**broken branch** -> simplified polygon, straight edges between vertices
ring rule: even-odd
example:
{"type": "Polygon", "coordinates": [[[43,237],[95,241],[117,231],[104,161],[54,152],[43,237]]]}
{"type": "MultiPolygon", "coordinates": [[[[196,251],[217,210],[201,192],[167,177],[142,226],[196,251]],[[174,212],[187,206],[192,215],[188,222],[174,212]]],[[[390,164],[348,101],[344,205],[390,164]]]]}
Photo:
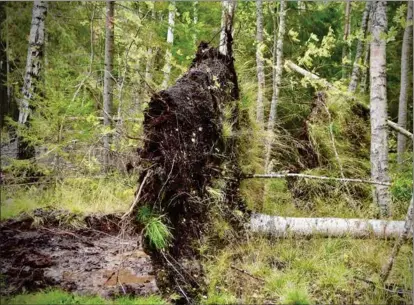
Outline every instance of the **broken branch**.
{"type": "Polygon", "coordinates": [[[333,181],[363,183],[381,185],[387,186],[391,186],[391,183],[383,182],[368,180],[352,178],[340,178],[334,177],[320,176],[304,174],[292,173],[275,173],[271,174],[252,174],[244,176],[245,179],[257,178],[261,178],[270,179],[275,178],[298,177],[310,179],[328,180],[333,181]]]}

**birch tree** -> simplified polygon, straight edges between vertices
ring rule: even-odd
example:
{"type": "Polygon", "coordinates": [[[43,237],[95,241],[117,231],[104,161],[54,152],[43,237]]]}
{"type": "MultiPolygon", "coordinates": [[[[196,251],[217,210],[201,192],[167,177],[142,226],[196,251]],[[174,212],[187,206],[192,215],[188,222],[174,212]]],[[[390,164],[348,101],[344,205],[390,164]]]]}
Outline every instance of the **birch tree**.
{"type": "MultiPolygon", "coordinates": [[[[44,56],[45,30],[45,21],[47,13],[47,7],[48,5],[46,1],[33,1],[32,17],[25,71],[22,90],[22,97],[19,101],[19,114],[18,123],[21,125],[27,125],[31,109],[33,109],[33,100],[38,90],[38,84],[41,78],[42,67],[42,63],[44,56]]],[[[29,145],[26,141],[19,137],[18,142],[18,159],[27,159],[34,156],[34,148],[29,145]]]]}
{"type": "Polygon", "coordinates": [[[222,3],[222,11],[221,26],[220,39],[219,50],[222,54],[226,55],[229,53],[228,46],[228,38],[227,33],[232,33],[233,27],[233,23],[234,15],[236,7],[236,1],[234,0],[223,0],[222,3]]]}
{"type": "Polygon", "coordinates": [[[258,233],[264,233],[278,237],[288,237],[292,235],[297,236],[320,236],[339,237],[350,236],[356,238],[365,238],[373,236],[377,238],[382,238],[386,239],[393,238],[398,238],[402,236],[408,237],[412,232],[407,225],[407,221],[392,221],[372,219],[357,219],[335,218],[312,218],[290,217],[273,216],[262,214],[252,214],[250,221],[250,231],[258,233]]]}
{"type": "Polygon", "coordinates": [[[356,53],[351,76],[351,80],[348,89],[349,92],[355,92],[356,90],[360,74],[361,59],[364,48],[364,43],[366,36],[368,21],[370,11],[371,7],[371,2],[367,0],[365,7],[362,18],[360,29],[359,37],[357,45],[356,53]]]}
{"type": "Polygon", "coordinates": [[[264,121],[264,101],[265,84],[264,63],[263,52],[262,52],[264,44],[263,43],[263,5],[262,0],[257,0],[256,3],[257,26],[256,35],[256,44],[257,42],[256,51],[257,77],[258,81],[257,107],[256,115],[257,121],[259,124],[263,125],[264,121]]]}
{"type": "MultiPolygon", "coordinates": [[[[386,13],[387,3],[384,1],[374,1],[373,6],[372,33],[372,41],[370,47],[370,109],[371,131],[371,145],[370,152],[371,172],[372,180],[376,181],[385,182],[389,182],[388,169],[388,142],[387,119],[387,102],[386,79],[386,40],[385,36],[387,29],[387,17],[386,13]]],[[[388,216],[391,202],[389,190],[387,186],[379,185],[374,186],[373,196],[374,202],[379,208],[382,216],[388,216]]]]}
{"type": "Polygon", "coordinates": [[[344,42],[342,53],[342,61],[343,59],[342,68],[342,78],[346,78],[346,65],[344,61],[347,56],[347,52],[348,48],[347,46],[347,42],[350,32],[350,24],[351,4],[351,0],[347,0],[345,10],[345,19],[344,30],[344,34],[343,38],[344,42]]]}
{"type": "Polygon", "coordinates": [[[277,37],[274,33],[273,64],[273,91],[271,105],[267,127],[267,134],[265,148],[265,170],[267,173],[270,169],[269,167],[271,151],[274,135],[273,131],[276,119],[277,111],[277,107],[279,98],[280,86],[281,78],[283,70],[283,46],[285,31],[286,0],[280,0],[280,9],[279,26],[277,34],[277,37]]]}
{"type": "MultiPolygon", "coordinates": [[[[111,128],[112,124],[113,98],[113,67],[114,45],[114,13],[115,1],[108,1],[106,7],[106,23],[105,30],[106,28],[105,39],[105,53],[104,64],[105,68],[104,75],[103,106],[103,112],[104,123],[105,129],[111,128]]],[[[106,133],[104,137],[104,164],[107,171],[109,164],[111,136],[106,129],[106,133]]]]}
{"type": "Polygon", "coordinates": [[[165,56],[164,77],[162,85],[162,88],[165,89],[168,87],[169,79],[170,79],[171,67],[172,55],[171,50],[174,40],[174,27],[175,21],[176,7],[175,0],[174,0],[170,2],[169,9],[168,22],[167,43],[168,45],[166,51],[165,56]]]}
{"type": "MultiPolygon", "coordinates": [[[[150,45],[147,50],[147,58],[145,72],[145,76],[146,90],[149,91],[150,89],[149,87],[152,82],[152,67],[154,59],[156,52],[153,47],[154,46],[150,45]]],[[[155,22],[156,20],[155,8],[154,3],[150,2],[151,6],[152,4],[151,11],[151,20],[155,22]]],[[[149,38],[150,42],[152,40],[153,36],[153,32],[151,31],[149,38]]]]}
{"type": "Polygon", "coordinates": [[[43,1],[34,1],[33,5],[31,26],[29,40],[29,44],[22,92],[23,97],[20,101],[19,110],[19,118],[18,120],[20,124],[25,124],[28,119],[30,111],[30,103],[33,99],[36,88],[36,82],[40,79],[42,62],[44,55],[45,22],[47,11],[47,2],[43,1]]]}
{"type": "Polygon", "coordinates": [[[193,24],[194,28],[193,41],[194,46],[197,47],[197,32],[198,14],[198,1],[194,1],[193,4],[193,24]]]}
{"type": "MultiPolygon", "coordinates": [[[[398,125],[406,130],[407,124],[407,98],[409,83],[410,58],[410,54],[412,54],[411,42],[413,14],[413,2],[409,0],[407,9],[406,26],[404,32],[402,48],[401,59],[401,69],[400,92],[399,98],[398,121],[398,125]]],[[[397,141],[397,161],[400,166],[403,161],[404,157],[404,153],[406,149],[406,137],[402,135],[398,134],[397,141]]]]}
{"type": "MultiPolygon", "coordinates": [[[[8,102],[9,104],[8,95],[8,90],[7,79],[8,75],[7,68],[7,63],[8,59],[7,52],[7,33],[4,40],[0,35],[0,128],[4,127],[3,126],[4,118],[8,111],[8,102]]],[[[0,19],[6,20],[6,3],[1,1],[0,6],[0,19]]],[[[7,32],[7,27],[6,30],[7,32]]]]}

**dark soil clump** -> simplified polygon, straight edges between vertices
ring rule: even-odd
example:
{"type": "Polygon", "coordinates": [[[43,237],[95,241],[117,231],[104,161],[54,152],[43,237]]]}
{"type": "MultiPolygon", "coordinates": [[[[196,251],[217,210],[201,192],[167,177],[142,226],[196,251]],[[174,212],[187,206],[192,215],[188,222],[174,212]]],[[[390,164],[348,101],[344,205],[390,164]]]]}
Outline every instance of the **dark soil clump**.
{"type": "MultiPolygon", "coordinates": [[[[221,201],[222,215],[234,228],[240,229],[243,221],[232,214],[235,209],[245,210],[238,193],[241,174],[237,162],[237,139],[231,136],[226,138],[223,134],[223,124],[229,124],[233,135],[238,128],[238,103],[239,93],[232,55],[222,55],[216,48],[209,47],[207,43],[201,43],[188,72],[177,81],[175,85],[154,95],[145,114],[144,125],[145,143],[140,155],[141,159],[148,163],[147,170],[143,172],[140,178],[141,183],[147,175],[140,199],[140,204],[146,204],[159,214],[165,215],[174,237],[170,248],[162,254],[154,250],[153,255],[164,273],[166,282],[177,289],[181,295],[192,296],[199,286],[189,275],[200,272],[199,264],[194,261],[199,256],[197,248],[204,236],[208,234],[212,224],[214,200],[209,194],[209,189],[215,188],[214,181],[222,180],[219,192],[224,195],[221,201]]],[[[199,279],[201,274],[193,274],[199,279]]]]}

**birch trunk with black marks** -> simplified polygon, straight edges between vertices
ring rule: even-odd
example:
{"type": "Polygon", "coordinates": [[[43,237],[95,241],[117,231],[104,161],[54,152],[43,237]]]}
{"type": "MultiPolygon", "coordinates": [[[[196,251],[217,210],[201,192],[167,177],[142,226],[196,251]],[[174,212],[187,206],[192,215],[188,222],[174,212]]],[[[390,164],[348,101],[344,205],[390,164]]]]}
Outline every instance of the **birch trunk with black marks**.
{"type": "MultiPolygon", "coordinates": [[[[150,87],[153,79],[152,76],[152,68],[154,59],[156,52],[152,46],[153,45],[150,45],[147,50],[147,55],[146,59],[147,59],[146,63],[145,74],[145,87],[147,92],[151,91],[150,90],[150,87]]],[[[151,19],[152,21],[156,21],[155,8],[156,7],[153,7],[151,13],[151,19]]],[[[152,42],[153,34],[151,31],[149,38],[150,42],[151,40],[152,42]]]]}
{"type": "MultiPolygon", "coordinates": [[[[406,129],[407,125],[407,103],[409,82],[410,58],[410,54],[412,54],[411,41],[412,30],[413,12],[413,2],[409,0],[408,4],[406,22],[407,20],[407,25],[404,31],[401,59],[401,70],[400,93],[399,98],[398,121],[398,125],[404,129],[406,129]]],[[[402,135],[398,134],[397,143],[397,161],[400,166],[404,159],[404,154],[406,150],[406,137],[402,135]]]]}
{"type": "MultiPolygon", "coordinates": [[[[384,1],[375,1],[373,5],[372,34],[372,40],[370,48],[370,109],[371,131],[371,147],[370,151],[371,173],[372,180],[384,182],[389,182],[388,167],[388,141],[387,118],[387,102],[386,79],[386,43],[385,36],[387,29],[387,17],[386,13],[387,3],[384,1]]],[[[385,216],[389,215],[391,200],[388,186],[375,185],[373,193],[374,203],[379,207],[381,216],[385,216]]]]}
{"type": "MultiPolygon", "coordinates": [[[[343,39],[344,43],[342,51],[342,59],[344,60],[347,56],[348,49],[347,42],[350,32],[350,20],[351,4],[351,0],[347,0],[345,8],[345,15],[344,34],[343,39]]],[[[342,78],[346,78],[346,64],[342,62],[342,78]]]]}
{"type": "MultiPolygon", "coordinates": [[[[0,128],[2,128],[4,123],[4,119],[8,112],[9,106],[8,108],[9,103],[8,96],[8,86],[7,82],[8,78],[8,66],[7,61],[8,63],[7,44],[7,33],[4,40],[1,36],[0,39],[0,128]]],[[[6,20],[6,2],[0,2],[0,20],[6,20]]],[[[7,27],[6,30],[7,32],[7,27]]]]}
{"type": "Polygon", "coordinates": [[[193,4],[193,22],[194,30],[193,39],[193,43],[196,48],[197,44],[197,30],[198,16],[198,1],[194,1],[193,4]]]}
{"type": "Polygon", "coordinates": [[[228,37],[227,33],[232,33],[233,31],[233,21],[237,2],[234,0],[223,0],[222,5],[222,10],[221,27],[220,38],[219,51],[224,55],[228,55],[229,53],[229,44],[228,37]]]}
{"type": "Polygon", "coordinates": [[[263,52],[263,45],[264,47],[263,40],[263,5],[262,0],[257,0],[256,3],[257,26],[256,35],[256,56],[257,72],[258,86],[257,103],[256,118],[258,123],[263,127],[264,121],[264,105],[265,83],[264,63],[263,52]]]}
{"type": "MultiPolygon", "coordinates": [[[[45,28],[45,21],[47,13],[47,2],[43,1],[34,1],[33,5],[31,26],[29,39],[29,43],[25,71],[22,90],[22,97],[19,102],[19,113],[18,124],[27,126],[30,112],[34,110],[33,103],[35,96],[38,92],[38,86],[41,78],[42,66],[42,62],[44,58],[45,28]]],[[[35,152],[34,147],[22,138],[18,137],[18,159],[28,159],[34,157],[35,152]]]]}
{"type": "Polygon", "coordinates": [[[363,14],[361,23],[360,32],[360,37],[358,40],[355,58],[353,65],[352,73],[351,76],[351,80],[348,89],[349,92],[355,92],[356,90],[360,74],[361,62],[360,62],[364,48],[364,44],[366,36],[367,30],[368,20],[371,7],[371,2],[367,1],[363,14]]]}
{"type": "Polygon", "coordinates": [[[273,131],[277,115],[277,107],[279,98],[280,86],[281,78],[283,70],[283,47],[285,31],[286,1],[281,0],[280,5],[280,10],[279,27],[277,37],[275,41],[274,47],[273,78],[273,91],[271,105],[267,127],[267,134],[265,148],[265,171],[268,172],[271,170],[269,167],[271,151],[274,135],[273,131]]]}
{"type": "MultiPolygon", "coordinates": [[[[113,70],[114,36],[114,13],[115,1],[108,1],[106,8],[106,26],[105,49],[105,53],[104,64],[105,68],[104,75],[103,106],[104,127],[111,128],[112,124],[113,98],[113,70]]],[[[104,166],[107,171],[109,166],[110,160],[110,153],[111,136],[107,133],[104,137],[104,166]]]]}
{"type": "Polygon", "coordinates": [[[334,218],[310,218],[288,217],[273,216],[261,214],[253,214],[250,221],[250,229],[252,232],[269,234],[276,237],[300,236],[307,237],[314,236],[337,237],[347,236],[357,238],[364,238],[373,237],[385,239],[392,238],[397,238],[403,234],[409,234],[405,221],[391,221],[371,219],[356,219],[334,218]]]}
{"type": "Polygon", "coordinates": [[[171,50],[174,40],[174,29],[175,21],[176,7],[175,0],[174,0],[170,2],[169,9],[168,22],[167,43],[168,45],[166,51],[165,56],[164,77],[162,85],[162,88],[165,89],[167,88],[169,83],[171,71],[171,67],[172,55],[171,50]]]}

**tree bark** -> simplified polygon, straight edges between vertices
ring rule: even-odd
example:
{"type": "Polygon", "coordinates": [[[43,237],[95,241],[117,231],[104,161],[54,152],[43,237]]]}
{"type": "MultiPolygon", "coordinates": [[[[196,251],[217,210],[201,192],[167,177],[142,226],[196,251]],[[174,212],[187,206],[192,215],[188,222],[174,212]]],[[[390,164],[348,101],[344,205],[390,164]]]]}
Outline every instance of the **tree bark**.
{"type": "MultiPolygon", "coordinates": [[[[41,78],[42,63],[44,55],[45,29],[45,21],[47,13],[47,1],[34,1],[33,5],[31,26],[29,39],[29,43],[26,64],[23,87],[22,88],[22,97],[19,103],[19,115],[18,122],[19,124],[28,126],[29,113],[35,109],[32,103],[36,93],[38,92],[39,82],[41,78]]],[[[19,136],[18,141],[18,159],[28,159],[34,157],[35,153],[34,147],[29,144],[26,140],[19,136]]]]}
{"type": "Polygon", "coordinates": [[[175,21],[176,7],[175,0],[174,0],[170,2],[169,9],[168,22],[167,43],[168,45],[166,51],[165,56],[164,77],[162,85],[162,88],[165,89],[167,88],[169,83],[171,70],[171,64],[172,56],[171,49],[173,44],[174,38],[174,27],[175,21]]]}
{"type": "MultiPolygon", "coordinates": [[[[112,123],[113,101],[113,69],[114,35],[114,13],[115,1],[108,1],[106,8],[106,26],[105,49],[105,55],[104,64],[105,68],[104,77],[103,105],[104,126],[111,129],[112,123]]],[[[105,170],[108,170],[110,161],[110,151],[111,137],[109,133],[104,136],[104,162],[105,170]]]]}
{"type": "Polygon", "coordinates": [[[263,54],[262,50],[264,45],[263,42],[263,5],[262,0],[257,0],[256,3],[257,26],[256,35],[256,44],[257,42],[256,51],[257,77],[258,81],[257,107],[256,116],[257,121],[262,127],[264,123],[264,102],[265,84],[264,61],[263,54]]]}
{"type": "MultiPolygon", "coordinates": [[[[157,52],[152,46],[150,46],[147,51],[147,58],[145,72],[145,87],[148,93],[149,91],[150,93],[150,87],[153,80],[152,73],[152,68],[155,56],[157,52]]],[[[155,5],[152,9],[151,14],[151,19],[156,22],[155,5]]],[[[149,39],[152,40],[152,31],[151,33],[149,39]]]]}
{"type": "Polygon", "coordinates": [[[282,66],[283,56],[283,47],[285,31],[286,1],[281,0],[280,5],[280,12],[279,27],[277,37],[274,47],[273,77],[273,91],[271,105],[267,127],[267,133],[265,151],[265,171],[268,172],[271,170],[269,167],[271,151],[274,135],[273,131],[276,119],[277,113],[277,107],[279,99],[280,88],[281,78],[283,70],[283,64],[282,66]]]}
{"type": "Polygon", "coordinates": [[[229,41],[229,39],[232,40],[232,37],[228,37],[231,36],[233,29],[233,23],[234,15],[236,7],[236,0],[223,0],[222,5],[222,14],[221,25],[220,40],[219,51],[224,55],[229,55],[229,47],[233,41],[229,41]]]}
{"type": "MultiPolygon", "coordinates": [[[[2,128],[4,124],[4,119],[8,112],[9,106],[8,108],[9,103],[8,94],[8,83],[7,85],[8,77],[8,57],[7,42],[8,36],[6,33],[4,41],[0,36],[0,107],[0,128],[2,128]]],[[[0,2],[0,20],[6,20],[6,2],[0,2]]],[[[6,27],[6,31],[8,30],[6,27]]],[[[6,26],[7,28],[7,23],[6,26]]]]}
{"type": "Polygon", "coordinates": [[[412,224],[413,226],[413,198],[411,198],[410,204],[408,210],[405,221],[404,227],[397,240],[393,248],[392,253],[384,266],[383,266],[380,278],[381,278],[382,283],[386,281],[390,273],[394,263],[396,257],[397,257],[402,245],[408,240],[410,231],[413,231],[412,224]]]}
{"type": "Polygon", "coordinates": [[[387,125],[390,127],[394,130],[398,132],[398,134],[403,136],[407,138],[409,138],[413,140],[413,134],[407,130],[401,127],[397,124],[389,120],[387,120],[387,125]]]}
{"type": "MultiPolygon", "coordinates": [[[[405,29],[403,39],[402,51],[401,58],[401,68],[400,91],[399,99],[398,120],[398,125],[404,129],[406,129],[407,125],[407,98],[409,84],[410,56],[412,53],[411,49],[411,45],[412,25],[410,24],[413,20],[413,1],[408,1],[407,15],[406,19],[408,24],[405,29]]],[[[404,158],[404,154],[406,150],[406,137],[398,133],[397,144],[397,161],[400,166],[404,158]]]]}
{"type": "Polygon", "coordinates": [[[356,90],[360,74],[360,67],[361,65],[360,60],[363,52],[365,39],[366,37],[368,21],[370,11],[371,7],[371,2],[367,0],[366,4],[365,9],[363,13],[361,25],[360,30],[360,39],[358,39],[357,48],[354,62],[351,76],[351,80],[348,89],[349,92],[355,92],[356,90]]]}
{"type": "Polygon", "coordinates": [[[194,28],[193,39],[193,43],[196,48],[197,44],[197,32],[198,14],[198,1],[194,1],[193,4],[193,24],[194,28]]]}
{"type": "MultiPolygon", "coordinates": [[[[347,47],[347,42],[350,32],[350,20],[351,4],[351,0],[347,0],[345,10],[345,15],[344,34],[343,39],[344,43],[342,53],[342,59],[343,59],[348,56],[347,55],[348,45],[347,47]]],[[[342,78],[346,78],[346,64],[342,62],[342,78]]]]}
{"type": "MultiPolygon", "coordinates": [[[[370,155],[372,180],[385,182],[389,182],[388,167],[388,143],[387,120],[387,103],[386,80],[386,42],[384,36],[387,30],[386,1],[375,1],[373,5],[372,35],[373,39],[370,48],[370,109],[371,131],[371,151],[370,155]]],[[[378,185],[374,187],[373,195],[374,203],[379,207],[381,215],[385,216],[389,215],[391,200],[388,187],[378,185]]]]}
{"type": "Polygon", "coordinates": [[[362,238],[373,237],[386,239],[391,238],[398,238],[406,229],[406,221],[392,221],[365,219],[324,218],[306,218],[288,217],[272,216],[261,214],[253,214],[250,221],[250,228],[252,232],[269,234],[276,237],[287,237],[291,235],[308,237],[318,235],[322,236],[335,237],[349,236],[356,238],[362,238]]]}

